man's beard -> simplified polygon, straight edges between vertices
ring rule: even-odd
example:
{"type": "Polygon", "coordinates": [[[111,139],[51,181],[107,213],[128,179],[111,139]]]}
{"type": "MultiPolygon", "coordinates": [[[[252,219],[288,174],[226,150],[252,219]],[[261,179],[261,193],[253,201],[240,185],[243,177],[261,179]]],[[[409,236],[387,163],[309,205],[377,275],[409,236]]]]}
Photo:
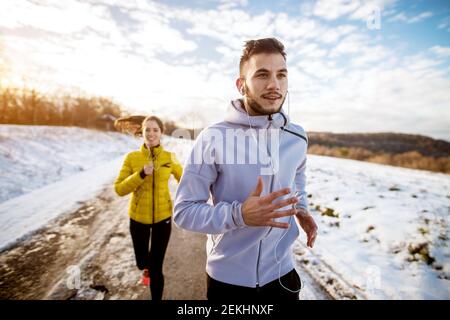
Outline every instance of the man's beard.
{"type": "Polygon", "coordinates": [[[286,95],[284,98],[278,109],[274,111],[264,109],[260,104],[256,102],[256,100],[252,98],[252,95],[249,89],[245,83],[244,85],[245,87],[246,99],[248,107],[255,113],[259,115],[270,115],[276,113],[278,113],[281,109],[285,101],[286,97],[286,95]]]}

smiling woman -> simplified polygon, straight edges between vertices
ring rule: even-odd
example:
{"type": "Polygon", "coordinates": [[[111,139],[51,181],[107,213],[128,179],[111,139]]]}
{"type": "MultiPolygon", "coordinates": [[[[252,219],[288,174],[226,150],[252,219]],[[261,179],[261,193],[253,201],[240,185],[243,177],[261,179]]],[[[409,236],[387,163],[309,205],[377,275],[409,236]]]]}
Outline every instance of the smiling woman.
{"type": "Polygon", "coordinates": [[[136,264],[139,270],[143,270],[143,285],[150,285],[152,300],[161,300],[164,287],[163,262],[171,231],[172,202],[168,186],[168,182],[171,175],[180,181],[183,170],[174,153],[165,150],[161,144],[161,136],[164,131],[164,124],[157,116],[148,116],[141,120],[141,116],[131,116],[116,121],[116,127],[143,137],[143,143],[140,150],[130,152],[126,156],[119,174],[115,181],[114,186],[116,193],[120,196],[131,194],[128,213],[130,218],[130,231],[133,242],[136,264]]]}

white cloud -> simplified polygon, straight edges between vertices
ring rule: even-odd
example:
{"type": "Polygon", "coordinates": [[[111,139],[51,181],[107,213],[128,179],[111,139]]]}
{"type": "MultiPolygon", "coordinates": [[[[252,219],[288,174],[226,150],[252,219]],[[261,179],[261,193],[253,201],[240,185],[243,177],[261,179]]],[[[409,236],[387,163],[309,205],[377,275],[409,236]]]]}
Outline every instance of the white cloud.
{"type": "Polygon", "coordinates": [[[65,2],[50,0],[42,4],[29,1],[22,1],[18,2],[14,1],[6,2],[2,1],[0,5],[0,26],[4,26],[9,28],[18,27],[31,27],[54,33],[64,34],[68,34],[79,31],[83,31],[84,28],[90,27],[100,32],[108,32],[114,25],[109,19],[109,15],[103,7],[97,6],[92,6],[88,4],[73,0],[63,1],[65,2]]]}
{"type": "Polygon", "coordinates": [[[320,36],[318,40],[323,42],[324,43],[328,44],[332,44],[339,40],[341,37],[352,33],[356,31],[358,27],[351,25],[342,25],[332,28],[330,28],[324,33],[320,36]]]}
{"type": "Polygon", "coordinates": [[[425,134],[441,131],[448,127],[448,119],[450,119],[450,88],[448,78],[448,72],[438,72],[431,66],[424,69],[408,68],[412,61],[406,61],[403,65],[393,68],[384,69],[376,67],[354,70],[346,69],[344,73],[334,81],[322,84],[316,87],[313,92],[305,95],[293,95],[291,101],[291,113],[294,120],[301,119],[307,130],[322,131],[348,132],[350,126],[352,131],[375,132],[375,131],[418,132],[425,134]]]}
{"type": "Polygon", "coordinates": [[[374,15],[378,13],[383,16],[384,15],[388,16],[393,14],[396,12],[395,9],[384,9],[395,4],[396,0],[363,0],[359,8],[352,13],[349,18],[353,20],[358,20],[367,21],[368,19],[372,19],[374,15]]]}
{"type": "Polygon", "coordinates": [[[314,3],[312,2],[301,2],[300,5],[300,14],[305,17],[309,17],[313,15],[314,13],[314,3]]]}
{"type": "Polygon", "coordinates": [[[319,47],[317,43],[310,42],[301,47],[300,47],[298,51],[296,51],[296,54],[302,57],[315,58],[319,58],[323,57],[327,54],[327,50],[323,49],[324,48],[319,47]]]}
{"type": "Polygon", "coordinates": [[[140,52],[145,55],[152,55],[152,53],[160,53],[181,54],[195,50],[198,47],[194,41],[185,40],[179,31],[169,26],[155,17],[149,17],[148,21],[144,24],[140,25],[136,31],[129,34],[128,39],[133,41],[136,45],[140,47],[140,52]]]}
{"type": "Polygon", "coordinates": [[[123,29],[110,15],[107,7],[97,3],[91,7],[88,3],[83,10],[74,9],[71,2],[65,2],[65,6],[61,8],[53,4],[48,7],[24,1],[18,6],[11,7],[10,15],[17,17],[15,27],[22,31],[18,34],[6,31],[2,39],[5,45],[2,60],[7,59],[12,70],[9,84],[33,86],[42,90],[80,90],[89,94],[104,95],[116,98],[126,106],[146,109],[148,104],[166,109],[176,104],[175,100],[192,99],[197,93],[193,88],[207,82],[207,68],[202,66],[198,69],[166,64],[156,59],[156,54],[180,54],[192,51],[196,48],[196,43],[184,39],[179,30],[169,27],[169,19],[164,19],[152,4],[141,3],[141,12],[147,12],[145,17],[128,13],[136,22],[131,30],[123,29]],[[69,16],[69,11],[71,16],[68,25],[59,28],[64,17],[69,16]],[[169,95],[173,87],[177,88],[177,95],[169,95]],[[24,11],[38,8],[37,12],[28,13],[24,11]],[[77,24],[70,22],[78,20],[77,24]],[[59,19],[52,19],[59,15],[59,19]]]}
{"type": "Polygon", "coordinates": [[[329,57],[338,57],[345,54],[355,54],[363,51],[365,47],[367,47],[370,41],[370,39],[367,35],[359,33],[354,33],[349,35],[344,38],[335,46],[333,48],[330,53],[329,57]]]}
{"type": "Polygon", "coordinates": [[[426,57],[422,54],[418,54],[410,56],[404,57],[403,61],[404,61],[406,68],[417,73],[422,72],[427,72],[431,70],[433,70],[439,66],[444,61],[437,59],[431,59],[426,57]]]}
{"type": "Polygon", "coordinates": [[[370,67],[374,65],[382,65],[385,67],[390,66],[394,66],[397,62],[395,54],[389,49],[383,46],[379,45],[373,46],[364,46],[357,56],[352,58],[350,62],[351,67],[357,68],[366,67],[370,67]]]}
{"type": "Polygon", "coordinates": [[[174,9],[167,13],[167,16],[173,19],[187,22],[193,25],[186,30],[190,35],[198,35],[210,37],[230,47],[241,47],[245,39],[246,40],[271,36],[275,32],[273,24],[275,15],[268,11],[258,15],[253,16],[248,13],[241,10],[227,10],[223,11],[211,10],[174,9]]]}
{"type": "Polygon", "coordinates": [[[447,29],[448,32],[450,32],[450,28],[448,28],[450,25],[450,17],[445,17],[447,18],[442,19],[438,26],[438,29],[447,29]]]}
{"type": "Polygon", "coordinates": [[[297,65],[300,72],[304,72],[311,76],[316,78],[322,81],[328,81],[329,79],[333,79],[338,77],[343,74],[344,70],[341,68],[336,68],[333,61],[326,61],[318,59],[308,59],[306,60],[300,60],[297,65]]]}
{"type": "Polygon", "coordinates": [[[434,46],[429,49],[432,53],[433,53],[439,56],[444,57],[450,57],[450,47],[436,46],[434,46]]]}
{"type": "Polygon", "coordinates": [[[339,18],[354,11],[358,8],[360,4],[359,0],[337,0],[333,1],[323,0],[319,0],[316,4],[313,11],[314,15],[322,18],[328,20],[334,20],[339,18]]]}
{"type": "Polygon", "coordinates": [[[228,10],[237,8],[242,7],[244,7],[248,5],[248,0],[220,0],[220,3],[218,7],[218,10],[228,10]]]}
{"type": "Polygon", "coordinates": [[[419,22],[423,20],[433,16],[433,13],[429,11],[425,11],[427,12],[423,12],[418,15],[414,16],[413,17],[409,19],[408,23],[414,23],[419,22]]]}
{"type": "Polygon", "coordinates": [[[325,26],[321,24],[316,20],[308,18],[298,19],[294,19],[290,17],[286,14],[283,13],[278,15],[274,20],[274,24],[276,32],[283,38],[289,41],[300,38],[305,39],[315,39],[320,38],[322,34],[326,33],[329,30],[325,26]]]}
{"type": "Polygon", "coordinates": [[[433,16],[433,12],[427,11],[414,16],[409,16],[409,17],[403,12],[401,12],[394,16],[388,19],[389,22],[404,22],[410,24],[419,22],[433,16]]]}

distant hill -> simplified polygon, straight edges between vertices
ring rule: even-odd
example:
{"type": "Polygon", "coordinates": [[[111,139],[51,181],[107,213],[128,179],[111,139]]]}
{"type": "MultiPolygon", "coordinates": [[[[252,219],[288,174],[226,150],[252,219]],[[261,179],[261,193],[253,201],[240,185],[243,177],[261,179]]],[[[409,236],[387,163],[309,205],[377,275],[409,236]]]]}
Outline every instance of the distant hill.
{"type": "Polygon", "coordinates": [[[450,156],[450,143],[443,140],[438,140],[428,137],[420,135],[393,133],[348,133],[309,132],[308,134],[310,145],[321,145],[329,147],[344,147],[363,148],[375,152],[384,152],[394,154],[403,153],[413,151],[417,151],[425,156],[440,157],[450,156]]]}
{"type": "Polygon", "coordinates": [[[393,133],[340,133],[318,132],[308,132],[309,146],[308,153],[315,154],[347,158],[386,164],[411,168],[428,170],[440,172],[450,173],[450,143],[443,140],[438,140],[428,137],[420,135],[393,133]]]}

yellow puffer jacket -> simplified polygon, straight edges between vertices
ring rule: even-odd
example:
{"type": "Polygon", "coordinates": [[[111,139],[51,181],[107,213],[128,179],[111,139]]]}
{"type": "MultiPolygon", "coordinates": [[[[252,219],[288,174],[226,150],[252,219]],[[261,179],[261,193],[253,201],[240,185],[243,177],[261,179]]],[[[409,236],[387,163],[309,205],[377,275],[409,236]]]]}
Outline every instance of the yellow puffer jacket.
{"type": "Polygon", "coordinates": [[[172,202],[169,190],[168,181],[172,173],[179,183],[183,170],[174,153],[165,151],[161,145],[153,148],[149,151],[144,143],[138,151],[134,151],[127,154],[119,175],[115,181],[114,185],[116,193],[120,196],[124,196],[132,192],[128,213],[131,219],[144,224],[152,224],[164,220],[172,215],[172,202]],[[154,168],[153,174],[145,176],[142,180],[140,173],[144,166],[153,162],[154,168]]]}

